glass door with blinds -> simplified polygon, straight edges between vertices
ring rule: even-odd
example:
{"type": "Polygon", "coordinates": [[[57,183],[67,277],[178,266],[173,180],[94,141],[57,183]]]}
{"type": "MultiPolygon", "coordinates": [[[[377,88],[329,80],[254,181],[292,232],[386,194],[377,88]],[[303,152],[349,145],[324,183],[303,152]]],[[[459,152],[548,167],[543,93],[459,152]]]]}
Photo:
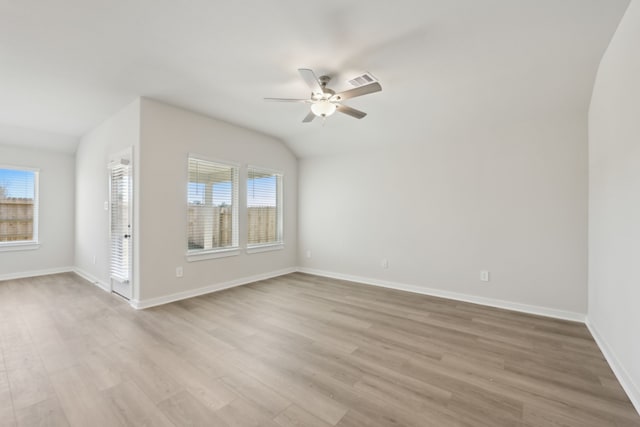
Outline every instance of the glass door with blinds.
{"type": "Polygon", "coordinates": [[[132,217],[133,191],[131,156],[131,151],[129,150],[109,163],[110,183],[110,199],[109,203],[110,211],[110,278],[112,291],[128,299],[132,298],[132,264],[133,258],[132,217]]]}

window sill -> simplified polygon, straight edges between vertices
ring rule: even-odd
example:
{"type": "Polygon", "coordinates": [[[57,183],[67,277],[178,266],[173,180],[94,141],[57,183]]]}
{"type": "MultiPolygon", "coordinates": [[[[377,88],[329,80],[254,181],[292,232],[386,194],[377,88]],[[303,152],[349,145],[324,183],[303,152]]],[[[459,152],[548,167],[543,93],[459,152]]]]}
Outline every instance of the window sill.
{"type": "Polygon", "coordinates": [[[235,256],[239,255],[241,251],[236,247],[234,248],[207,251],[187,252],[186,257],[188,262],[193,262],[212,259],[235,256]]]}
{"type": "Polygon", "coordinates": [[[259,253],[264,252],[271,251],[280,250],[284,249],[284,243],[273,243],[275,244],[270,244],[258,245],[249,247],[248,246],[246,250],[247,254],[259,253]]]}
{"type": "Polygon", "coordinates": [[[32,241],[28,241],[26,242],[4,242],[0,243],[0,252],[9,251],[19,251],[32,250],[36,250],[40,248],[40,243],[32,241]]]}

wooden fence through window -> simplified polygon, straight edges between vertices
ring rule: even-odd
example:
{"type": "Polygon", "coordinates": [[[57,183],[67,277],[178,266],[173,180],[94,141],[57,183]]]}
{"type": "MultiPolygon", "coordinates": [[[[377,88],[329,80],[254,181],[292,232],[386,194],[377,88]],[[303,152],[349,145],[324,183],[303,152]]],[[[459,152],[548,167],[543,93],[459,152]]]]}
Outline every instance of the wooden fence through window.
{"type": "Polygon", "coordinates": [[[21,198],[8,198],[4,199],[0,199],[0,242],[33,240],[34,207],[33,199],[21,198]]]}
{"type": "MultiPolygon", "coordinates": [[[[212,207],[197,205],[191,205],[188,210],[188,249],[222,248],[232,246],[233,231],[232,210],[230,206],[222,207],[212,207]],[[211,237],[211,245],[207,247],[205,239],[211,237]]],[[[257,244],[273,242],[277,240],[277,212],[275,207],[248,207],[248,244],[257,244]]]]}

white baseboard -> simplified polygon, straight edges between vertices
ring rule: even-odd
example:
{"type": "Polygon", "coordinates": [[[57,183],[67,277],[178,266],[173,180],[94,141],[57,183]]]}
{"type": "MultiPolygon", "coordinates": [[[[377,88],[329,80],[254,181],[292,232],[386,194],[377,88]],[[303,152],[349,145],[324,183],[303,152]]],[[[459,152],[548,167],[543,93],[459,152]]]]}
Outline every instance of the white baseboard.
{"type": "Polygon", "coordinates": [[[32,277],[54,274],[64,273],[74,271],[73,267],[61,267],[48,269],[36,270],[22,272],[12,273],[0,275],[0,281],[32,277]]]}
{"type": "MultiPolygon", "coordinates": [[[[130,304],[137,309],[147,308],[234,287],[291,273],[297,271],[310,274],[355,282],[421,294],[468,302],[550,317],[567,320],[585,322],[584,314],[518,303],[423,287],[407,284],[338,273],[301,267],[293,267],[267,273],[236,279],[230,281],[219,283],[196,289],[145,300],[131,300],[130,304]]],[[[62,273],[72,271],[107,292],[111,292],[110,285],[78,267],[61,267],[52,269],[40,270],[0,275],[0,280],[6,280],[62,273]]]]}
{"type": "Polygon", "coordinates": [[[76,274],[98,287],[107,292],[111,292],[111,288],[109,284],[101,280],[89,273],[77,267],[73,268],[73,270],[76,274]]]}
{"type": "Polygon", "coordinates": [[[611,347],[587,317],[585,324],[589,330],[619,382],[623,388],[638,413],[640,414],[640,388],[633,380],[631,376],[619,361],[611,347]]]}
{"type": "Polygon", "coordinates": [[[312,269],[304,267],[299,267],[297,271],[314,275],[356,282],[365,284],[432,296],[478,304],[532,314],[565,320],[575,321],[584,323],[585,319],[585,314],[513,302],[490,298],[476,296],[407,284],[344,274],[320,270],[312,269]]]}
{"type": "Polygon", "coordinates": [[[296,272],[298,268],[293,267],[284,269],[262,274],[236,279],[199,288],[159,297],[142,300],[130,300],[131,306],[137,309],[143,309],[173,302],[235,287],[291,273],[296,272]]]}

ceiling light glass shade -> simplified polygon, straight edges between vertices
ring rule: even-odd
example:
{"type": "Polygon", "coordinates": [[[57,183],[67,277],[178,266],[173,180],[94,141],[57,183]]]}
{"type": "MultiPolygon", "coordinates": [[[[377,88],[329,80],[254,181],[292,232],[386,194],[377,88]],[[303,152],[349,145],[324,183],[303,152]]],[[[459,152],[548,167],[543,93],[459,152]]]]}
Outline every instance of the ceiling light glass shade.
{"type": "Polygon", "coordinates": [[[327,117],[333,114],[336,110],[336,105],[326,100],[322,100],[311,105],[311,110],[316,116],[323,117],[327,117]]]}

